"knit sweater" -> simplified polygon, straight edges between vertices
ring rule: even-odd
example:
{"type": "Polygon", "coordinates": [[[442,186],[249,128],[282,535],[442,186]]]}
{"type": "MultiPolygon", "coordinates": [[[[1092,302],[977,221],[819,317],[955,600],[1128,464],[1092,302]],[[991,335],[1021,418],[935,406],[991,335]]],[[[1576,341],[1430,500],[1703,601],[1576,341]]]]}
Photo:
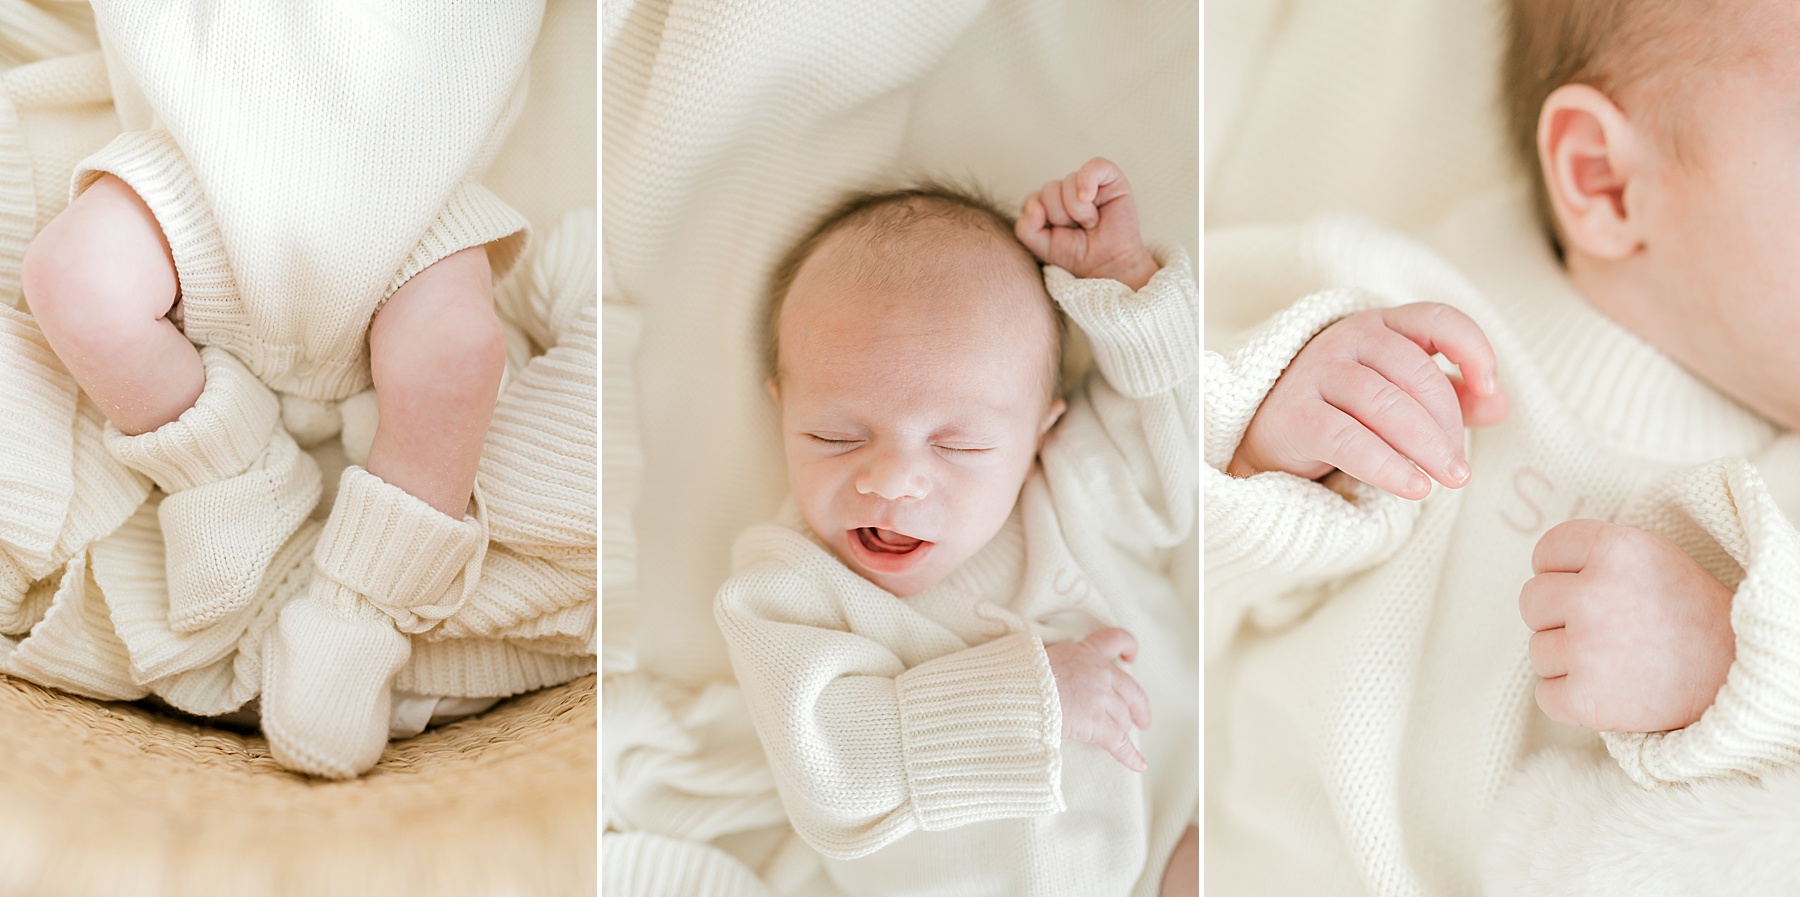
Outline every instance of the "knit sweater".
{"type": "Polygon", "coordinates": [[[1074,394],[1001,532],[942,583],[901,599],[852,573],[810,534],[790,500],[777,522],[752,527],[735,543],[733,577],[718,591],[716,614],[789,817],[799,834],[828,858],[828,873],[844,894],[1139,894],[1154,893],[1174,843],[1195,815],[1195,651],[1189,595],[1178,594],[1165,577],[1169,553],[1194,525],[1196,291],[1189,263],[1178,250],[1162,250],[1163,268],[1136,294],[1115,280],[1078,280],[1058,268],[1047,269],[1047,287],[1093,345],[1099,372],[1074,394]],[[1103,626],[1122,626],[1138,637],[1141,650],[1131,672],[1149,694],[1155,724],[1140,737],[1149,772],[1132,773],[1099,747],[1061,740],[1060,703],[1043,645],[1078,639],[1103,626]]]}
{"type": "Polygon", "coordinates": [[[596,646],[595,475],[598,317],[594,214],[586,208],[540,222],[539,238],[526,245],[523,219],[475,182],[520,106],[519,75],[536,28],[538,8],[529,4],[502,17],[448,21],[433,7],[390,11],[411,39],[378,29],[331,35],[333,16],[283,18],[248,28],[248,10],[209,10],[205,4],[117,4],[99,9],[107,51],[43,58],[0,73],[0,379],[0,631],[0,671],[93,697],[126,700],[151,695],[203,716],[235,710],[259,692],[263,636],[286,600],[306,590],[330,488],[347,461],[366,454],[373,418],[366,355],[366,326],[382,298],[437,257],[495,240],[496,305],[509,341],[507,372],[477,472],[475,507],[489,537],[479,560],[480,585],[430,622],[413,622],[413,655],[394,687],[415,694],[493,698],[561,682],[593,670],[596,646]],[[261,397],[218,416],[251,428],[287,430],[324,473],[327,490],[312,516],[277,547],[249,601],[170,625],[167,498],[107,450],[104,418],[61,368],[19,299],[18,265],[31,236],[101,171],[115,172],[145,197],[169,238],[183,292],[180,308],[189,338],[239,357],[282,394],[255,383],[243,394],[261,397]],[[358,47],[360,70],[331,54],[358,47]],[[120,117],[145,130],[119,133],[120,117]],[[236,83],[219,72],[255,72],[236,83]],[[115,118],[112,89],[124,93],[115,118]]]}
{"type": "Polygon", "coordinates": [[[1207,885],[1226,893],[1430,895],[1477,894],[1476,867],[1497,795],[1519,761],[1549,746],[1609,750],[1626,772],[1645,786],[1716,776],[1751,776],[1800,758],[1800,645],[1790,636],[1800,619],[1800,535],[1789,522],[1800,477],[1756,459],[1795,448],[1771,427],[1581,300],[1549,253],[1521,194],[1506,193],[1464,208],[1433,233],[1431,249],[1364,219],[1334,215],[1297,227],[1246,228],[1209,235],[1209,287],[1237,303],[1293,303],[1224,352],[1207,352],[1204,490],[1208,630],[1207,885]],[[1512,413],[1503,424],[1467,434],[1472,482],[1411,503],[1336,474],[1318,483],[1276,471],[1239,480],[1222,473],[1264,395],[1307,340],[1335,320],[1361,309],[1429,300],[1450,303],[1473,317],[1493,344],[1512,413]],[[1577,517],[1605,518],[1668,535],[1735,591],[1731,617],[1739,648],[1726,685],[1701,721],[1672,733],[1599,735],[1552,722],[1537,710],[1518,598],[1536,541],[1552,525],[1577,517]]]}

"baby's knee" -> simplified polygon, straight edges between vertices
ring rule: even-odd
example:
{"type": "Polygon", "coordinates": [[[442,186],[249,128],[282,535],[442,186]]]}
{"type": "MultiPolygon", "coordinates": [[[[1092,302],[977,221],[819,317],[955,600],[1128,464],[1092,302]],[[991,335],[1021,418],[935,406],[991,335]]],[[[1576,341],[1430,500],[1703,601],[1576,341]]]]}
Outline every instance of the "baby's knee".
{"type": "Polygon", "coordinates": [[[45,330],[60,330],[78,338],[102,338],[111,332],[137,325],[148,326],[167,313],[177,296],[177,278],[167,244],[152,214],[137,195],[121,181],[109,175],[100,179],[46,226],[28,245],[21,267],[21,280],[27,307],[45,330]]]}
{"type": "Polygon", "coordinates": [[[498,386],[506,357],[505,335],[491,300],[471,302],[468,296],[420,296],[411,309],[384,308],[371,333],[371,362],[377,391],[427,389],[437,395],[465,395],[472,399],[491,398],[498,386]]]}

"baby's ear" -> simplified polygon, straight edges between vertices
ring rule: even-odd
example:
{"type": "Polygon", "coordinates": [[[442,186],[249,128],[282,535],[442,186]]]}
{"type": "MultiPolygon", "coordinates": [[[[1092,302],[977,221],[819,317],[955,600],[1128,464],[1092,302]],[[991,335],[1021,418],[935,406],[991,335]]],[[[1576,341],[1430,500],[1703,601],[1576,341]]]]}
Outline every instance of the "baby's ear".
{"type": "Polygon", "coordinates": [[[778,408],[781,403],[779,382],[776,377],[768,377],[764,383],[765,389],[773,400],[778,408]]]}
{"type": "Polygon", "coordinates": [[[1540,113],[1537,140],[1545,186],[1559,231],[1567,247],[1606,260],[1623,260],[1642,246],[1641,216],[1634,215],[1636,200],[1648,179],[1649,162],[1647,136],[1605,93],[1585,84],[1566,84],[1549,94],[1540,113]]]}

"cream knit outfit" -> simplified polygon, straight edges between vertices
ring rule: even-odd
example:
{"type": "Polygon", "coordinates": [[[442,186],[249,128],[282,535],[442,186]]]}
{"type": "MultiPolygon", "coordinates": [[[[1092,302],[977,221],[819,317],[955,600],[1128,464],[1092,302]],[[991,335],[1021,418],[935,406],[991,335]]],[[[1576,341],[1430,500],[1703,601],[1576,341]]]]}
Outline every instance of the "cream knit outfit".
{"type": "Polygon", "coordinates": [[[812,538],[790,502],[778,522],[748,529],[734,546],[734,576],[721,588],[714,608],[789,817],[799,834],[825,856],[832,880],[846,894],[1154,894],[1173,844],[1196,814],[1192,596],[1177,593],[1164,574],[1169,554],[1193,527],[1197,301],[1186,255],[1165,248],[1162,269],[1136,294],[1114,280],[1077,280],[1058,268],[1046,269],[1047,287],[1093,344],[1099,371],[1073,396],[1000,534],[939,585],[900,599],[852,573],[812,538]],[[1061,740],[1060,703],[1043,645],[1077,639],[1114,624],[1134,633],[1142,649],[1130,671],[1150,695],[1155,724],[1138,739],[1151,771],[1139,776],[1093,745],[1061,740]]]}
{"type": "MultiPolygon", "coordinates": [[[[570,212],[527,248],[524,219],[476,182],[523,102],[523,70],[542,8],[529,2],[457,17],[430,3],[388,5],[379,24],[347,9],[274,15],[258,8],[188,3],[100,3],[97,12],[104,51],[39,60],[0,73],[0,304],[0,460],[0,657],[0,671],[106,700],[153,696],[202,716],[235,711],[263,690],[265,646],[288,599],[351,586],[386,629],[395,692],[463,698],[500,697],[564,681],[595,669],[594,469],[597,326],[593,212],[570,212]],[[102,171],[118,175],[146,200],[169,240],[182,289],[179,318],[205,360],[208,381],[195,408],[154,433],[127,438],[110,429],[50,353],[18,296],[18,259],[39,227],[102,171]],[[478,470],[473,523],[425,518],[358,467],[337,475],[367,444],[369,402],[337,404],[369,386],[366,329],[381,301],[418,270],[464,247],[487,244],[496,274],[496,306],[508,335],[508,369],[478,470]],[[409,550],[432,552],[447,541],[455,588],[439,588],[437,571],[383,562],[409,550]],[[358,540],[385,523],[408,538],[383,540],[389,555],[362,556],[358,540]],[[321,529],[320,493],[340,511],[321,529]]],[[[324,681],[295,692],[327,696],[335,686],[324,681]]]]}
{"type": "Polygon", "coordinates": [[[1297,227],[1247,227],[1208,235],[1208,289],[1233,303],[1289,306],[1224,352],[1206,355],[1205,533],[1208,630],[1207,887],[1226,894],[1471,895],[1497,793],[1522,759],[1553,745],[1599,751],[1601,736],[1551,722],[1537,710],[1518,601],[1536,541],[1551,525],[1580,516],[1609,519],[1668,535],[1736,591],[1732,612],[1738,657],[1712,709],[1687,729],[1657,734],[1606,734],[1604,744],[1627,773],[1646,786],[1713,776],[1750,776],[1800,760],[1800,537],[1789,520],[1800,505],[1800,446],[1586,304],[1565,279],[1517,193],[1474,203],[1433,232],[1433,251],[1365,219],[1334,215],[1297,227]],[[1222,473],[1263,396],[1306,341],[1333,321],[1359,310],[1418,301],[1448,302],[1474,317],[1494,347],[1512,413],[1503,425],[1468,432],[1471,484],[1409,503],[1336,474],[1321,483],[1274,471],[1240,480],[1222,473]]]}

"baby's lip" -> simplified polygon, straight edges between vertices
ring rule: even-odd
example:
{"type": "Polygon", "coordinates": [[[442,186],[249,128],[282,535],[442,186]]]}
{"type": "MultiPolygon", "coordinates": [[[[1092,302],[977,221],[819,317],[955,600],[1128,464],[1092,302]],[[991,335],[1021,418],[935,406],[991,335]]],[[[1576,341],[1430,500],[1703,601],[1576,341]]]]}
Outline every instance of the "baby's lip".
{"type": "Polygon", "coordinates": [[[934,546],[932,542],[907,535],[899,531],[883,527],[867,526],[849,530],[845,535],[851,554],[858,564],[872,572],[888,574],[901,573],[920,563],[934,546]]]}

